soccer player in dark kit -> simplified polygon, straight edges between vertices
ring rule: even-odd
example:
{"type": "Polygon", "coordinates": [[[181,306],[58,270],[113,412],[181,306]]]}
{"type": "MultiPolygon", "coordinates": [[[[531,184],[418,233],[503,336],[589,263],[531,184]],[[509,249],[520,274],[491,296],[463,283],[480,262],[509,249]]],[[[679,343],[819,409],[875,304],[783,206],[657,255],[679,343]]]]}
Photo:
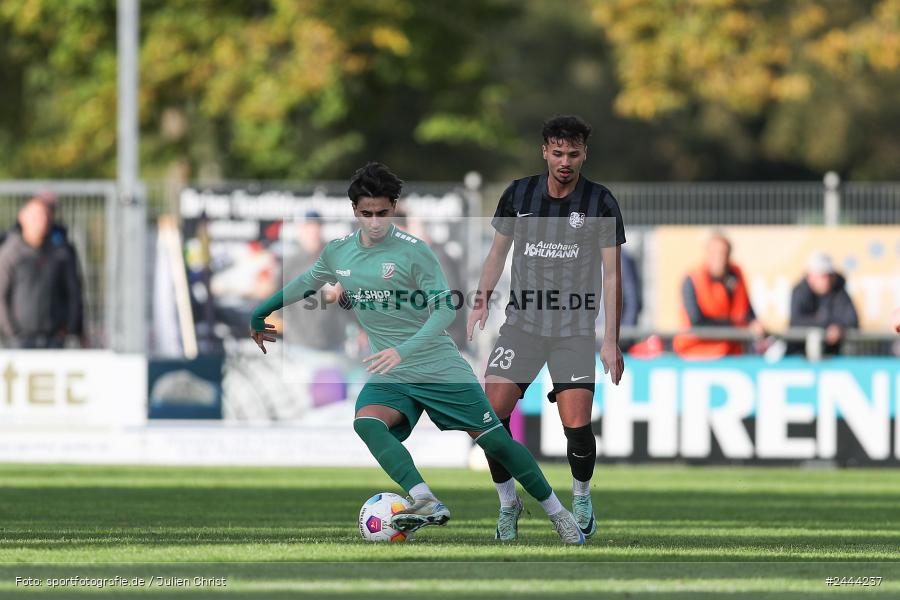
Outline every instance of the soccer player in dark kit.
{"type": "MultiPolygon", "coordinates": [[[[604,370],[617,386],[625,366],[618,342],[622,302],[620,275],[620,245],[625,242],[624,227],[618,203],[608,188],[587,179],[579,173],[586,158],[590,126],[576,116],[558,116],[544,123],[542,153],[548,168],[547,172],[516,180],[503,193],[492,221],[495,235],[479,281],[475,305],[466,323],[470,340],[477,324],[483,330],[488,316],[491,295],[502,272],[509,250],[513,249],[510,298],[506,306],[506,319],[489,359],[485,375],[486,393],[495,411],[507,428],[515,405],[546,363],[554,385],[548,399],[556,403],[567,440],[567,454],[573,477],[573,515],[587,538],[597,531],[589,489],[596,458],[596,441],[590,424],[595,382],[595,323],[599,310],[601,289],[607,290],[603,297],[605,327],[600,355],[604,370]]],[[[498,490],[501,505],[496,534],[497,540],[514,541],[523,504],[516,494],[515,482],[501,464],[488,457],[492,477],[498,490]]]]}

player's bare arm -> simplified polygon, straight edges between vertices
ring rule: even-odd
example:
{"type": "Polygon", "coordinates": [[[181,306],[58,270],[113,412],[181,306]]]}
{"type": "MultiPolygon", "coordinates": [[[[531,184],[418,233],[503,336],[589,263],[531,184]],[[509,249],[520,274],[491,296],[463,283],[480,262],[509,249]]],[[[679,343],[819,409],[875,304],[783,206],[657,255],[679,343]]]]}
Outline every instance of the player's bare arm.
{"type": "Polygon", "coordinates": [[[602,248],[601,253],[603,268],[603,289],[608,292],[614,289],[615,293],[604,293],[604,302],[605,328],[600,354],[605,373],[609,373],[613,384],[618,385],[624,370],[624,359],[618,344],[620,320],[622,312],[621,257],[621,250],[620,245],[602,248]]]}
{"type": "Polygon", "coordinates": [[[263,331],[250,330],[250,336],[256,343],[264,354],[266,354],[265,342],[269,342],[276,343],[275,330],[275,326],[272,324],[266,323],[263,331]]]}
{"type": "Polygon", "coordinates": [[[490,298],[503,270],[513,240],[512,236],[508,236],[496,231],[481,275],[473,308],[467,320],[467,331],[468,339],[472,340],[475,327],[479,323],[479,329],[483,330],[486,324],[489,313],[490,298]]]}

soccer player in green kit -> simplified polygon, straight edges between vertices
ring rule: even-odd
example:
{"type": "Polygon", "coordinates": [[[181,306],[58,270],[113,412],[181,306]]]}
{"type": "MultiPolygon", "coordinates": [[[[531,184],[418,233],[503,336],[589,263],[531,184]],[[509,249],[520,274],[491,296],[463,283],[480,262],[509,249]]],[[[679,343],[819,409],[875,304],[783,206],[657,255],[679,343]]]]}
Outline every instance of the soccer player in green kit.
{"type": "Polygon", "coordinates": [[[424,410],[441,430],[465,430],[489,457],[504,465],[529,494],[539,501],[565,544],[584,544],[584,538],[571,513],[562,506],[531,454],[512,439],[495,414],[470,366],[461,356],[446,329],[456,316],[449,287],[436,257],[424,242],[399,230],[391,221],[403,182],[380,163],[369,163],[354,174],[348,192],[359,227],[355,233],[327,244],[316,263],[253,311],[250,335],[265,353],[264,341],[274,342],[274,327],[264,321],[273,311],[311,296],[326,283],[339,283],[368,337],[373,353],[364,360],[371,376],[357,397],[354,429],[386,473],[412,497],[413,506],[392,516],[392,525],[401,531],[413,531],[425,525],[443,525],[451,518],[448,508],[431,492],[403,444],[424,410]]]}

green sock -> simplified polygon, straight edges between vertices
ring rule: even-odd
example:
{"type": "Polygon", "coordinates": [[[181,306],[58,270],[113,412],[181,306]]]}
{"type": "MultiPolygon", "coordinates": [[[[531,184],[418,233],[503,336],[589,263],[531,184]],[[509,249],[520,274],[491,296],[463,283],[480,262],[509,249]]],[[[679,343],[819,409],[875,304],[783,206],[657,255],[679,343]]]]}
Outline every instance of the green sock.
{"type": "Polygon", "coordinates": [[[539,501],[543,501],[550,497],[553,491],[532,455],[527,449],[512,438],[504,427],[498,427],[476,438],[476,443],[483,448],[486,454],[499,463],[519,482],[530,495],[539,501]]]}
{"type": "Polygon", "coordinates": [[[414,464],[411,456],[401,442],[389,432],[386,424],[379,419],[371,417],[354,418],[354,429],[367,446],[385,472],[399,485],[408,492],[412,487],[424,481],[414,464]]]}

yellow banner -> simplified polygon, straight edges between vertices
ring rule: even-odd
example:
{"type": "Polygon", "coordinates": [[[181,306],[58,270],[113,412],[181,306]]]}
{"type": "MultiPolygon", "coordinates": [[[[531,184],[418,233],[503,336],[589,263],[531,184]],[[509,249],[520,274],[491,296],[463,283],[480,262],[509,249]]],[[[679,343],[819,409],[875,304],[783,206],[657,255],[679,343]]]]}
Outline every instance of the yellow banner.
{"type": "MultiPolygon", "coordinates": [[[[743,226],[719,228],[732,242],[732,259],[743,271],[749,288],[751,303],[758,317],[769,330],[777,331],[789,325],[791,289],[803,278],[810,255],[818,250],[829,254],[838,272],[846,277],[848,290],[859,316],[861,329],[871,331],[889,331],[888,316],[893,308],[900,306],[900,227],[853,227],[743,226]]],[[[690,226],[663,226],[655,229],[655,318],[655,326],[662,330],[672,330],[681,327],[681,287],[687,273],[703,261],[705,244],[713,228],[690,226]]]]}

